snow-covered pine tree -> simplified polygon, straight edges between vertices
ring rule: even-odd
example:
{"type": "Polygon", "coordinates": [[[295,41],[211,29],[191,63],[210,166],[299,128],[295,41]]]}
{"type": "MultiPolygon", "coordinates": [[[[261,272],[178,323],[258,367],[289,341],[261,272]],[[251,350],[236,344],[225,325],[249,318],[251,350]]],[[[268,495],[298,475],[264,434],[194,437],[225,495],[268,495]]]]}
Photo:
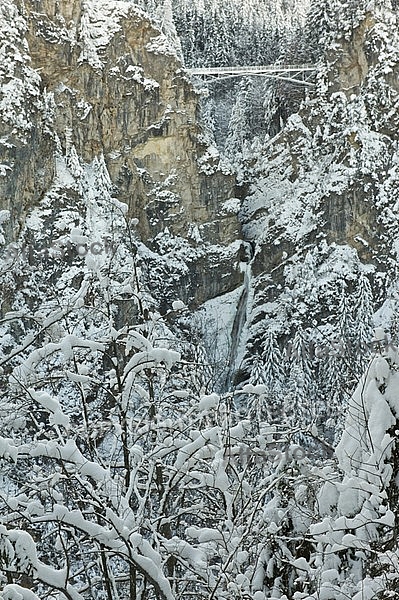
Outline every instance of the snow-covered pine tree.
{"type": "Polygon", "coordinates": [[[321,57],[329,42],[331,34],[336,34],[337,28],[337,12],[338,4],[337,0],[314,0],[310,5],[310,7],[305,26],[305,34],[307,42],[307,46],[312,60],[317,60],[321,57]]]}
{"type": "Polygon", "coordinates": [[[343,346],[341,345],[339,336],[337,336],[336,343],[327,343],[323,348],[322,355],[319,360],[318,377],[318,400],[317,423],[330,443],[333,444],[341,438],[344,421],[348,402],[352,389],[350,384],[354,375],[349,357],[345,355],[343,346]]]}
{"type": "Polygon", "coordinates": [[[354,322],[353,308],[350,296],[348,294],[348,284],[343,280],[340,285],[340,291],[337,312],[337,322],[340,335],[340,342],[345,352],[352,358],[353,356],[353,336],[354,322]]]}
{"type": "Polygon", "coordinates": [[[250,372],[249,382],[253,385],[262,385],[264,382],[264,366],[263,361],[259,353],[256,353],[254,356],[251,368],[251,374],[250,372]]]}
{"type": "Polygon", "coordinates": [[[259,424],[263,422],[274,423],[280,423],[284,412],[284,400],[286,376],[284,369],[284,362],[282,354],[278,345],[277,338],[273,331],[270,329],[266,336],[263,351],[261,355],[257,354],[255,355],[250,377],[249,383],[255,386],[259,385],[264,387],[263,393],[259,395],[255,395],[248,406],[250,416],[256,419],[259,424]]]}
{"type": "Polygon", "coordinates": [[[319,360],[317,376],[319,395],[319,402],[318,419],[330,441],[339,440],[342,433],[343,421],[346,413],[347,403],[359,379],[359,375],[356,365],[357,356],[355,347],[354,332],[354,307],[353,296],[348,291],[348,284],[343,280],[334,283],[334,289],[338,289],[338,302],[335,311],[336,323],[321,340],[321,350],[319,360]]]}
{"type": "Polygon", "coordinates": [[[315,388],[310,349],[310,338],[308,332],[299,325],[296,330],[289,354],[287,367],[289,374],[286,398],[285,401],[285,416],[287,425],[294,426],[300,422],[303,426],[312,424],[315,419],[315,408],[314,403],[317,396],[315,388]]]}
{"type": "Polygon", "coordinates": [[[353,309],[354,314],[353,327],[353,348],[355,355],[355,364],[359,372],[362,372],[370,356],[370,346],[373,336],[373,322],[374,306],[373,295],[369,279],[364,273],[360,273],[356,283],[353,299],[354,304],[353,309]]]}
{"type": "Polygon", "coordinates": [[[173,5],[172,0],[164,0],[160,8],[158,19],[162,30],[175,50],[176,54],[180,60],[184,61],[183,53],[180,39],[177,33],[175,23],[173,11],[173,5]]]}
{"type": "Polygon", "coordinates": [[[245,149],[249,147],[248,144],[252,139],[251,116],[251,110],[250,95],[252,82],[250,78],[244,78],[239,85],[235,103],[232,111],[226,140],[224,150],[227,156],[237,168],[240,166],[245,154],[245,149]]]}

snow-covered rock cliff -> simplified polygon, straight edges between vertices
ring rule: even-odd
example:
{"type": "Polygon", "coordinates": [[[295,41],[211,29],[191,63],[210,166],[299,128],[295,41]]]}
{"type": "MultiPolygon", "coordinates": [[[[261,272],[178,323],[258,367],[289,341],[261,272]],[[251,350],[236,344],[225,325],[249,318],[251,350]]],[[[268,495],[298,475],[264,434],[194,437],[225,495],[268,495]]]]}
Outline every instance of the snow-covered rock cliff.
{"type": "MultiPolygon", "coordinates": [[[[313,16],[321,35],[319,43],[325,52],[319,66],[315,83],[299,113],[291,115],[282,131],[267,142],[256,160],[252,189],[242,206],[241,215],[244,238],[253,242],[256,251],[252,266],[254,297],[249,320],[248,354],[240,377],[245,378],[254,366],[253,355],[263,355],[271,328],[285,347],[290,339],[305,337],[305,363],[314,402],[331,404],[324,385],[334,377],[330,374],[326,377],[326,361],[338,361],[341,371],[367,357],[366,341],[372,338],[372,311],[384,305],[379,323],[390,329],[395,311],[398,250],[398,112],[399,108],[397,14],[386,2],[380,7],[367,3],[317,3],[321,11],[313,16]]],[[[295,361],[291,352],[289,369],[295,361]]]]}
{"type": "MultiPolygon", "coordinates": [[[[135,235],[153,255],[148,274],[149,285],[160,303],[168,301],[177,294],[187,303],[196,305],[212,297],[232,290],[241,283],[239,228],[236,202],[229,202],[234,196],[235,178],[215,148],[208,143],[205,133],[198,124],[199,98],[168,41],[139,8],[123,0],[58,2],[49,0],[20,2],[7,0],[1,6],[2,47],[1,126],[1,210],[6,242],[21,240],[21,232],[27,230],[26,217],[33,211],[40,216],[41,207],[51,205],[52,217],[45,232],[31,236],[29,243],[34,246],[40,240],[49,245],[61,236],[67,236],[75,223],[64,221],[64,227],[50,231],[63,209],[78,210],[81,219],[88,208],[84,190],[91,186],[101,196],[103,182],[90,175],[94,162],[100,161],[111,195],[127,206],[126,219],[137,219],[135,235]]],[[[79,223],[90,240],[96,239],[96,222],[79,223]]]]}

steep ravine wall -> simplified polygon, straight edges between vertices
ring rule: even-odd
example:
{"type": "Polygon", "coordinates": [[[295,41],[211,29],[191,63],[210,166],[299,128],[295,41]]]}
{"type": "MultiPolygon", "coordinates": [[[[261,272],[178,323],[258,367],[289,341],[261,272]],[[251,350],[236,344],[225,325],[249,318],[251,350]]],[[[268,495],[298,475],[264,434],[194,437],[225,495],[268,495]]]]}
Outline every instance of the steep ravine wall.
{"type": "MultiPolygon", "coordinates": [[[[127,202],[132,212],[140,220],[140,232],[145,240],[157,233],[167,224],[174,233],[185,234],[189,222],[202,223],[215,220],[220,202],[232,196],[234,191],[234,177],[230,174],[223,175],[215,164],[215,185],[202,183],[213,176],[202,175],[196,163],[206,152],[208,147],[201,143],[197,117],[199,97],[182,71],[181,66],[163,35],[138,11],[126,2],[86,2],[83,9],[81,0],[65,3],[24,1],[23,10],[29,26],[27,37],[33,68],[39,71],[45,91],[53,96],[55,105],[54,128],[65,153],[72,144],[78,154],[86,163],[103,152],[112,179],[120,188],[120,199],[127,202]],[[154,209],[147,211],[145,196],[156,186],[163,186],[172,175],[175,181],[167,186],[174,194],[173,208],[157,202],[156,210],[158,221],[153,217],[154,209]]],[[[223,242],[224,233],[221,227],[220,237],[223,242]]]]}
{"type": "Polygon", "coordinates": [[[397,14],[377,7],[365,13],[364,17],[343,35],[344,25],[332,43],[316,76],[316,84],[298,114],[291,115],[285,128],[266,144],[255,169],[256,181],[251,194],[244,200],[241,212],[244,237],[254,245],[253,273],[254,301],[249,311],[249,349],[240,378],[246,379],[251,370],[253,352],[262,354],[265,337],[271,329],[275,332],[284,346],[299,327],[311,331],[313,327],[332,328],[336,325],[339,299],[343,289],[350,295],[356,288],[360,273],[367,274],[374,291],[375,309],[385,301],[397,276],[398,248],[398,172],[399,88],[398,84],[399,56],[397,40],[397,14]]]}
{"type": "MultiPolygon", "coordinates": [[[[70,0],[7,0],[2,9],[4,30],[20,48],[21,62],[14,64],[12,51],[9,56],[9,68],[16,74],[22,69],[21,80],[34,96],[34,103],[25,96],[28,127],[24,130],[0,120],[0,138],[6,142],[0,147],[0,163],[7,165],[4,175],[0,180],[1,192],[0,209],[11,210],[11,223],[6,232],[8,240],[16,238],[23,225],[26,212],[42,199],[55,179],[57,153],[61,153],[78,180],[81,166],[90,164],[95,158],[103,156],[118,199],[129,206],[129,216],[138,219],[137,231],[141,239],[155,251],[160,248],[155,239],[165,231],[173,238],[182,238],[192,245],[201,246],[199,263],[194,258],[192,273],[181,286],[185,288],[185,299],[196,305],[206,300],[209,294],[220,295],[240,285],[243,276],[239,268],[239,243],[233,245],[216,277],[213,268],[211,283],[207,278],[210,272],[209,261],[215,266],[218,245],[224,249],[241,237],[236,208],[231,210],[225,202],[234,196],[235,180],[233,173],[223,165],[215,148],[210,148],[198,123],[200,97],[186,76],[179,61],[167,40],[142,12],[130,3],[119,0],[70,0]],[[194,226],[199,232],[194,243],[190,237],[194,226]],[[208,257],[207,245],[213,246],[212,258],[208,257]],[[19,28],[17,36],[14,31],[16,23],[19,28]]],[[[7,82],[7,72],[3,72],[3,84],[7,82]]]]}

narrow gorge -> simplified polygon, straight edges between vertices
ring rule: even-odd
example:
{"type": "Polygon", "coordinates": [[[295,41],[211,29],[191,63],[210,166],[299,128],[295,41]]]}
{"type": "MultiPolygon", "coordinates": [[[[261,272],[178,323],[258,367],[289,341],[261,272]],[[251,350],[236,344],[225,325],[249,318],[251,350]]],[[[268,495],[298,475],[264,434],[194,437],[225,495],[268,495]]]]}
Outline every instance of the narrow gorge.
{"type": "Polygon", "coordinates": [[[0,600],[382,600],[399,597],[399,445],[399,255],[399,15],[396,1],[311,0],[1,0],[0,19],[0,600]],[[207,80],[190,76],[189,66],[248,66],[244,76],[207,80]],[[255,64],[313,66],[297,81],[288,74],[250,75],[255,64]]]}

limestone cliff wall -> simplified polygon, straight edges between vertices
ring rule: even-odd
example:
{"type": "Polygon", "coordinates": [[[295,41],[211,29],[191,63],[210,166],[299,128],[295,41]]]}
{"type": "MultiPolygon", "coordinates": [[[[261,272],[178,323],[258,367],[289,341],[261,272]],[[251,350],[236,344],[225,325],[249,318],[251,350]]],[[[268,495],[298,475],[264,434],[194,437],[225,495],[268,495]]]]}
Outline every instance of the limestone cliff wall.
{"type": "MultiPolygon", "coordinates": [[[[222,172],[213,157],[206,158],[207,145],[200,140],[201,131],[197,123],[199,96],[185,76],[180,63],[165,38],[140,11],[126,1],[94,2],[46,0],[23,0],[9,6],[25,21],[25,36],[29,53],[29,67],[40,76],[40,88],[51,105],[53,142],[59,144],[66,155],[73,147],[80,158],[87,163],[103,152],[113,182],[118,186],[120,199],[128,203],[132,215],[139,217],[142,238],[147,239],[168,226],[174,233],[185,235],[191,222],[201,224],[217,220],[219,204],[233,195],[235,182],[232,174],[222,172]],[[159,190],[166,190],[162,203],[147,200],[159,190]],[[198,165],[205,155],[205,168],[198,165]]],[[[20,181],[25,180],[26,202],[34,203],[43,187],[36,182],[37,167],[34,147],[40,146],[39,152],[48,171],[45,186],[54,166],[49,146],[45,146],[42,105],[32,117],[32,127],[23,152],[19,153],[17,175],[20,181]],[[31,170],[23,176],[28,163],[31,170]],[[28,192],[35,187],[36,193],[28,192]]],[[[218,239],[224,243],[231,241],[232,229],[237,236],[237,222],[234,216],[218,229],[218,239]]],[[[5,186],[5,195],[19,203],[19,190],[11,184],[5,186]]]]}
{"type": "MultiPolygon", "coordinates": [[[[0,182],[0,209],[10,209],[11,217],[7,232],[9,240],[17,237],[27,210],[39,202],[50,188],[56,174],[56,157],[61,154],[77,171],[103,154],[118,199],[128,204],[130,216],[138,219],[137,230],[141,239],[157,251],[157,245],[153,240],[165,230],[169,235],[189,238],[194,227],[198,231],[196,243],[226,246],[241,236],[236,211],[225,210],[224,203],[234,196],[235,178],[231,171],[223,165],[215,148],[210,147],[198,122],[200,97],[187,77],[175,52],[166,38],[142,12],[130,2],[118,0],[6,0],[0,10],[3,16],[1,38],[4,49],[10,48],[7,65],[1,73],[1,91],[10,106],[0,110],[0,164],[4,165],[0,182]],[[13,90],[6,87],[11,73],[22,90],[15,103],[12,98],[13,90]],[[18,115],[18,109],[23,110],[23,123],[18,115]]],[[[193,276],[188,278],[186,297],[201,302],[207,299],[207,289],[213,296],[235,288],[242,281],[237,250],[225,264],[212,286],[206,284],[207,253],[201,250],[201,267],[193,265],[193,276]],[[201,270],[204,281],[197,281],[201,270]]]]}

